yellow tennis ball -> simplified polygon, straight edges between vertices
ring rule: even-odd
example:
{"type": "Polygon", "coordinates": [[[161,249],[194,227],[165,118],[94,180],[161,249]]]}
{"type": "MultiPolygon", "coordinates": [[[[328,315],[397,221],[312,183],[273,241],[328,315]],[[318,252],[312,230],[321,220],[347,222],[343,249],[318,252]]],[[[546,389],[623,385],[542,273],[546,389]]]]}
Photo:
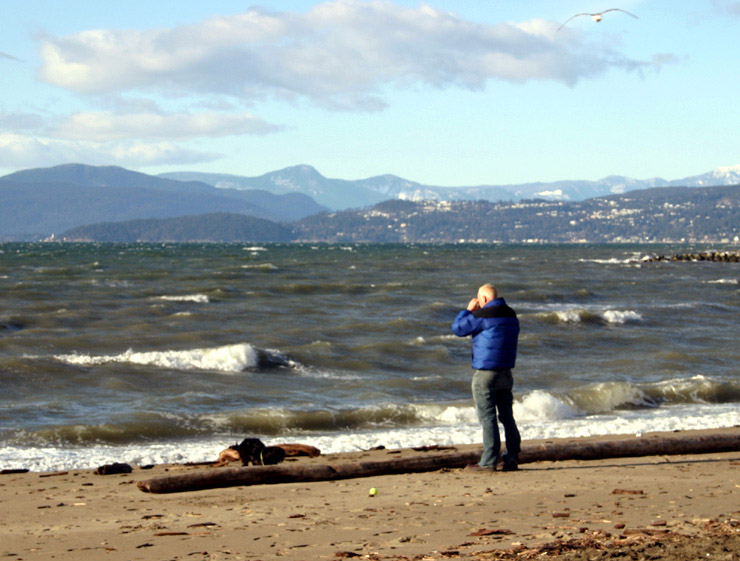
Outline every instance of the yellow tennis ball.
{"type": "Polygon", "coordinates": [[[371,487],[369,491],[369,496],[373,497],[377,495],[378,491],[375,487],[371,487]]]}

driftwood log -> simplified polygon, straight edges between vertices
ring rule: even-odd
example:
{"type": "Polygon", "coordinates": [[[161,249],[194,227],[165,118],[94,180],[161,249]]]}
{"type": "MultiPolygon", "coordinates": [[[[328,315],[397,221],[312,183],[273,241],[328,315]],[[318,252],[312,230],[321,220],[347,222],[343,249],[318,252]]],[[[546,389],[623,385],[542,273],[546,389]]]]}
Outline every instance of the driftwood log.
{"type": "MultiPolygon", "coordinates": [[[[200,490],[223,487],[278,483],[323,481],[405,473],[418,473],[438,470],[444,468],[461,468],[480,459],[481,450],[464,452],[452,452],[376,461],[362,461],[331,464],[312,464],[258,466],[201,471],[194,473],[166,476],[140,481],[137,485],[144,492],[167,493],[200,490]]],[[[543,461],[588,460],[629,457],[714,453],[740,451],[740,429],[736,428],[712,433],[699,432],[670,435],[649,435],[608,440],[575,439],[566,441],[523,445],[520,455],[520,464],[543,461]]]]}

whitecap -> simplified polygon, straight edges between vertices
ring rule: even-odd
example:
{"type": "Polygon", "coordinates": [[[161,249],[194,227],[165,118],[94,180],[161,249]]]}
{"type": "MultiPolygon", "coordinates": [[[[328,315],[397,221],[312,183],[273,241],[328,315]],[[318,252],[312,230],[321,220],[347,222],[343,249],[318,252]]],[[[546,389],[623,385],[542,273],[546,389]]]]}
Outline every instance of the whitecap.
{"type": "Polygon", "coordinates": [[[632,310],[623,310],[583,307],[575,305],[568,305],[564,306],[556,305],[550,307],[552,311],[536,313],[536,315],[543,318],[553,318],[562,323],[580,323],[586,321],[600,320],[610,324],[620,325],[630,322],[637,322],[643,319],[641,314],[632,310]]]}
{"type": "Polygon", "coordinates": [[[157,300],[180,302],[209,303],[210,301],[208,295],[202,294],[194,294],[190,295],[165,295],[153,298],[157,300]]]}
{"type": "Polygon", "coordinates": [[[207,370],[223,372],[240,372],[246,369],[258,367],[259,361],[259,352],[250,344],[236,344],[222,347],[200,349],[136,352],[130,349],[119,355],[96,355],[78,354],[54,355],[55,359],[68,364],[83,366],[91,366],[109,363],[125,363],[163,368],[183,370],[207,370]]]}
{"type": "Polygon", "coordinates": [[[621,310],[606,310],[601,313],[601,315],[608,323],[615,324],[624,324],[630,322],[640,321],[643,319],[641,314],[637,312],[629,310],[619,311],[621,310]]]}
{"type": "Polygon", "coordinates": [[[259,264],[254,264],[242,265],[241,267],[244,269],[258,270],[265,271],[274,271],[278,270],[278,267],[271,263],[261,263],[259,264]]]}
{"type": "Polygon", "coordinates": [[[584,310],[580,309],[572,309],[568,310],[559,311],[555,312],[556,317],[562,322],[567,323],[577,323],[581,322],[582,316],[584,310]]]}
{"type": "Polygon", "coordinates": [[[585,262],[601,264],[630,264],[634,263],[634,259],[629,258],[629,259],[610,258],[606,259],[597,259],[595,258],[591,259],[587,259],[583,258],[578,260],[580,262],[585,262]]]}

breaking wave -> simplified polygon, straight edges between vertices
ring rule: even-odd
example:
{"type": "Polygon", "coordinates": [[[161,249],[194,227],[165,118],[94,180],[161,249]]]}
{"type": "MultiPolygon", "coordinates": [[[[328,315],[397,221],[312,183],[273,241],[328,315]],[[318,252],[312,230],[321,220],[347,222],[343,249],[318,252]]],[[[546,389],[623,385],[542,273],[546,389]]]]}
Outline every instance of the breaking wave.
{"type": "Polygon", "coordinates": [[[279,352],[259,349],[246,343],[211,348],[139,352],[131,349],[117,355],[102,355],[74,354],[54,355],[54,359],[67,364],[82,366],[92,366],[110,363],[123,363],[177,370],[205,370],[229,373],[236,373],[248,370],[282,367],[294,367],[298,365],[279,352]]]}
{"type": "MultiPolygon", "coordinates": [[[[74,468],[88,468],[114,460],[138,464],[215,460],[220,450],[248,435],[258,436],[268,443],[296,441],[316,446],[326,453],[362,450],[381,445],[392,448],[438,445],[476,444],[480,442],[480,426],[471,400],[451,403],[383,404],[338,410],[323,409],[305,410],[277,407],[267,407],[217,413],[138,412],[132,416],[114,417],[101,424],[79,424],[5,432],[0,457],[8,467],[24,467],[40,471],[74,468]]],[[[537,389],[519,397],[514,403],[514,413],[523,439],[570,437],[610,434],[622,434],[732,426],[740,423],[740,383],[696,377],[640,385],[618,382],[591,385],[558,395],[537,389]]]]}
{"type": "Polygon", "coordinates": [[[573,307],[560,310],[555,310],[544,312],[540,312],[535,315],[545,321],[553,323],[590,323],[620,325],[642,321],[643,317],[640,313],[630,310],[600,309],[591,309],[580,307],[573,307]]]}
{"type": "MultiPolygon", "coordinates": [[[[379,404],[340,409],[321,408],[305,409],[290,407],[262,407],[209,413],[165,412],[140,411],[125,419],[115,419],[99,425],[78,424],[44,428],[10,440],[24,442],[60,442],[76,444],[92,442],[122,443],[131,441],[170,438],[182,438],[208,434],[311,435],[328,433],[444,427],[454,430],[464,427],[478,427],[477,415],[471,399],[457,402],[437,403],[379,404]]],[[[558,395],[538,389],[518,397],[514,404],[514,415],[521,427],[555,425],[560,422],[580,419],[585,422],[603,423],[605,418],[637,416],[645,417],[644,409],[657,411],[672,407],[714,404],[733,404],[740,401],[740,383],[712,380],[703,376],[696,376],[691,378],[671,380],[641,385],[618,382],[600,383],[578,388],[558,395]]]]}
{"type": "Polygon", "coordinates": [[[639,384],[618,381],[599,383],[574,389],[558,397],[566,404],[582,414],[589,415],[600,414],[620,410],[640,408],[653,408],[667,405],[723,403],[740,402],[740,382],[717,380],[700,375],[691,377],[639,384]]]}

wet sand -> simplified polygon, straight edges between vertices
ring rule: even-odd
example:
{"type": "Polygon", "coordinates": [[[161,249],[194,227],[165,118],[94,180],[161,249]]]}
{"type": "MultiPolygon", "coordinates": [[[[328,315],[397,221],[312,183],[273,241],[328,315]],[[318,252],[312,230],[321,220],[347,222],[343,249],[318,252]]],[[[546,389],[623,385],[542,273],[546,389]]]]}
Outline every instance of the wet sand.
{"type": "MultiPolygon", "coordinates": [[[[57,559],[156,560],[183,559],[234,560],[373,558],[377,559],[524,559],[552,555],[564,559],[600,559],[623,557],[645,559],[740,559],[740,451],[727,453],[523,464],[520,471],[487,473],[461,469],[324,482],[247,486],[160,495],[141,492],[135,483],[152,477],[221,468],[173,465],[134,470],[131,474],[97,475],[91,470],[0,475],[0,559],[26,560],[57,559]],[[374,486],[379,492],[372,498],[367,491],[374,486]]],[[[377,450],[290,461],[312,463],[378,460],[432,453],[412,450],[377,450]]],[[[458,446],[459,451],[477,448],[458,446]]]]}

